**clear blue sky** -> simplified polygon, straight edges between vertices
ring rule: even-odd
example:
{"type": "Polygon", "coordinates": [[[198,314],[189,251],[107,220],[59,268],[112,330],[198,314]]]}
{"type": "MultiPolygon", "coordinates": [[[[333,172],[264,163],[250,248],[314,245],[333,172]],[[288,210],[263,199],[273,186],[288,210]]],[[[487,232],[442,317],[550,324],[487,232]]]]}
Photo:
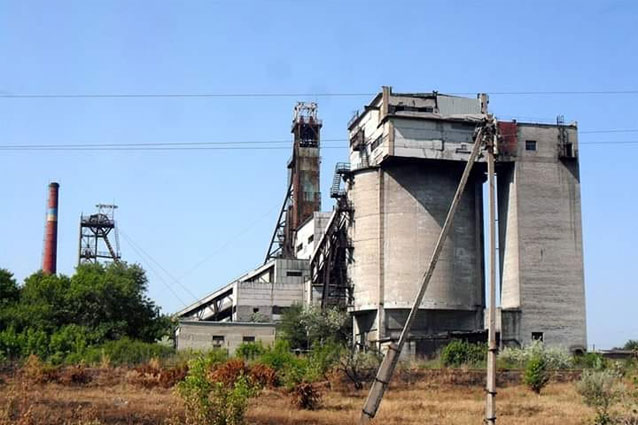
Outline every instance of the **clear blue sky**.
{"type": "MultiPolygon", "coordinates": [[[[372,93],[389,84],[397,91],[488,92],[529,91],[638,90],[638,4],[631,1],[482,1],[235,1],[0,1],[0,94],[175,93],[372,93]]],[[[261,262],[285,191],[287,150],[92,152],[0,151],[0,264],[21,279],[40,268],[47,182],[60,181],[59,271],[71,275],[76,261],[79,215],[100,202],[116,202],[120,207],[117,218],[122,231],[195,295],[203,295],[261,262]]],[[[307,98],[0,99],[0,144],[114,143],[204,141],[288,140],[292,108],[296,100],[317,100],[324,123],[323,139],[344,139],[350,114],[370,100],[366,97],[307,98]]],[[[638,144],[582,145],[581,164],[589,343],[608,348],[638,336],[637,312],[638,288],[636,157],[638,144]]],[[[578,122],[581,130],[638,129],[638,94],[617,95],[526,96],[492,95],[490,109],[501,117],[553,121],[558,113],[578,122]]],[[[167,285],[189,304],[194,298],[156,266],[149,271],[151,296],[169,313],[183,306],[167,285]]],[[[342,148],[323,149],[322,190],[327,195],[335,161],[346,159],[345,142],[342,148]]],[[[638,132],[581,134],[581,142],[638,140],[638,132]]],[[[148,266],[123,237],[123,258],[148,266]]],[[[324,195],[324,209],[332,208],[330,199],[324,195]]]]}

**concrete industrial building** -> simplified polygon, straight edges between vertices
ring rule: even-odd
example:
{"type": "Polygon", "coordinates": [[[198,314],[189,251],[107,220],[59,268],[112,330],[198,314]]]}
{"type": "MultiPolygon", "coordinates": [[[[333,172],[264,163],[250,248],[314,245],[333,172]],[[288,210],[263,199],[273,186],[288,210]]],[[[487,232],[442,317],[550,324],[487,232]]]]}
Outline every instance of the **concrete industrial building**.
{"type": "MultiPolygon", "coordinates": [[[[487,109],[487,96],[467,98],[431,93],[397,94],[386,86],[349,124],[349,164],[337,164],[331,195],[336,201],[332,212],[320,213],[319,180],[319,136],[321,125],[315,104],[299,104],[295,109],[292,130],[294,136],[288,188],[264,264],[179,313],[181,324],[178,347],[203,347],[219,345],[221,328],[227,330],[231,321],[250,339],[251,326],[264,328],[262,321],[272,324],[286,308],[297,302],[347,308],[352,314],[355,344],[378,345],[396,339],[405,321],[427,261],[437,239],[472,146],[474,131],[487,109]],[[194,326],[192,321],[204,321],[210,324],[194,326]],[[201,338],[202,332],[208,332],[209,338],[201,338]]],[[[523,345],[536,339],[577,352],[586,348],[586,334],[577,125],[524,123],[498,122],[500,135],[497,160],[501,301],[498,321],[502,344],[523,345]]],[[[457,214],[406,346],[409,355],[428,355],[453,338],[484,339],[485,281],[483,219],[484,159],[478,159],[464,192],[457,214]]]]}

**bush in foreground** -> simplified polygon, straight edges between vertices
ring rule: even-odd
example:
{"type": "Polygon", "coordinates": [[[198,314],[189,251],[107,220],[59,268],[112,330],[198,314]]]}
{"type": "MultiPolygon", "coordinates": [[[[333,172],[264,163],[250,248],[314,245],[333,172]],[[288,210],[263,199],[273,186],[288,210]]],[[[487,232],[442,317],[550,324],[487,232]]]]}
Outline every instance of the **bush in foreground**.
{"type": "Polygon", "coordinates": [[[262,387],[257,380],[251,377],[249,369],[241,359],[222,360],[222,357],[214,351],[200,355],[190,361],[188,375],[176,386],[177,394],[183,399],[185,410],[185,425],[240,425],[244,423],[244,417],[249,399],[256,396],[262,387]]]}
{"type": "Polygon", "coordinates": [[[524,380],[525,384],[536,394],[540,394],[542,390],[548,383],[550,378],[548,368],[548,363],[545,357],[539,354],[538,354],[529,359],[525,369],[524,380]]]}
{"type": "Polygon", "coordinates": [[[444,348],[441,355],[441,359],[444,366],[451,367],[456,367],[464,365],[473,366],[479,366],[485,363],[487,355],[487,346],[484,344],[475,344],[460,340],[454,340],[444,348]]]}
{"type": "Polygon", "coordinates": [[[547,347],[540,341],[534,341],[531,344],[521,348],[506,347],[499,353],[498,360],[502,367],[509,368],[524,368],[528,364],[530,360],[536,357],[542,357],[546,363],[548,369],[553,370],[561,370],[573,367],[573,360],[571,356],[567,351],[560,348],[547,347]]]}
{"type": "Polygon", "coordinates": [[[577,390],[582,397],[586,405],[595,409],[596,413],[594,423],[598,425],[612,424],[614,420],[611,413],[611,409],[613,405],[620,401],[623,393],[623,388],[620,383],[618,374],[611,370],[601,370],[597,371],[585,370],[577,386],[577,390]]]}

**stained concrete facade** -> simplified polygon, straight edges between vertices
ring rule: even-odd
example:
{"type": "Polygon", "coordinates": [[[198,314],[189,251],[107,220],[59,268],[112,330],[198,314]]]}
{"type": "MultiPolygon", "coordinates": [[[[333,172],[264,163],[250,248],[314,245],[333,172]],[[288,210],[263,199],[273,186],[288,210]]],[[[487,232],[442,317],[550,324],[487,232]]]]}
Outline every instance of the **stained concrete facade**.
{"type": "Polygon", "coordinates": [[[517,123],[515,127],[517,143],[509,161],[503,161],[498,165],[499,237],[501,271],[502,340],[507,344],[523,345],[531,342],[533,338],[541,338],[548,344],[572,350],[585,350],[587,346],[581,209],[577,130],[575,126],[565,126],[517,123]]]}
{"type": "Polygon", "coordinates": [[[302,303],[305,297],[305,287],[304,282],[308,279],[309,273],[308,260],[299,259],[275,259],[215,291],[206,297],[177,313],[181,320],[227,322],[270,322],[278,320],[285,309],[297,303],[302,303]]]}
{"type": "MultiPolygon", "coordinates": [[[[395,94],[387,87],[349,124],[352,177],[347,191],[354,210],[354,219],[350,231],[354,249],[354,262],[349,268],[355,294],[352,308],[356,342],[373,343],[396,339],[414,299],[420,279],[438,236],[472,146],[473,131],[482,116],[484,98],[470,99],[432,94],[395,94]]],[[[523,345],[541,337],[547,344],[573,350],[584,350],[586,346],[585,302],[577,130],[576,125],[503,122],[498,124],[501,137],[497,163],[501,298],[499,327],[504,345],[523,345]]],[[[442,333],[483,330],[485,301],[482,186],[485,169],[484,159],[479,159],[461,200],[453,226],[417,316],[408,350],[417,355],[433,347],[429,342],[442,333]]]]}
{"type": "Polygon", "coordinates": [[[214,322],[200,321],[180,321],[176,336],[178,350],[188,349],[201,351],[215,349],[222,349],[227,351],[232,356],[239,345],[245,342],[260,342],[266,345],[270,345],[274,342],[276,334],[276,326],[271,323],[214,322]]]}
{"type": "MultiPolygon", "coordinates": [[[[398,337],[417,292],[418,286],[444,222],[463,169],[472,148],[474,130],[484,115],[486,98],[471,99],[437,94],[397,94],[387,87],[349,123],[350,163],[346,186],[348,211],[353,213],[348,226],[348,248],[352,250],[347,267],[349,284],[353,287],[352,313],[355,344],[381,344],[398,337]]],[[[547,344],[573,350],[586,349],[586,330],[578,143],[576,126],[499,122],[500,139],[497,160],[497,187],[501,304],[497,321],[503,345],[523,345],[541,337],[547,344]]],[[[484,335],[485,290],[483,192],[485,162],[479,157],[462,196],[453,225],[424,298],[405,349],[409,357],[433,353],[452,338],[480,340],[484,335]]],[[[243,322],[267,321],[272,327],[286,308],[296,303],[318,304],[320,295],[311,279],[309,265],[329,221],[337,215],[315,211],[296,223],[294,245],[289,248],[295,259],[274,259],[223,287],[177,314],[182,319],[180,330],[186,338],[177,347],[205,346],[219,330],[214,324],[227,325],[224,335],[216,334],[218,344],[223,336],[229,348],[245,335],[243,322]]],[[[301,137],[296,133],[296,141],[319,145],[314,133],[301,137]]],[[[319,190],[313,186],[304,197],[314,203],[319,190]]]]}
{"type": "MultiPolygon", "coordinates": [[[[472,136],[481,106],[475,99],[455,98],[455,103],[447,102],[448,97],[435,95],[394,95],[386,88],[350,126],[352,178],[348,187],[348,197],[354,209],[354,219],[350,229],[354,252],[349,274],[354,286],[354,304],[352,308],[356,341],[362,344],[397,339],[418,290],[420,280],[437,240],[471,148],[472,136]]],[[[483,176],[478,169],[470,178],[463,196],[449,237],[446,242],[411,334],[415,346],[410,348],[416,353],[423,350],[418,341],[443,333],[460,331],[471,332],[483,327],[484,297],[482,191],[483,176]]]]}
{"type": "Polygon", "coordinates": [[[295,233],[295,257],[298,259],[302,259],[309,260],[313,253],[317,242],[323,237],[327,225],[332,213],[330,212],[315,212],[312,217],[300,226],[295,233]]]}

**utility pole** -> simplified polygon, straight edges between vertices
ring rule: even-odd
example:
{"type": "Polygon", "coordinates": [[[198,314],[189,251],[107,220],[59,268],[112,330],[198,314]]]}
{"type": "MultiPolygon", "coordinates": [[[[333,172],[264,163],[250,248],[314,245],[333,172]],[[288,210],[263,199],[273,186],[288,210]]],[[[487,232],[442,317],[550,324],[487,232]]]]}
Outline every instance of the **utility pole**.
{"type": "Polygon", "coordinates": [[[494,157],[497,139],[497,135],[495,131],[491,138],[486,143],[488,178],[489,206],[489,234],[490,246],[489,261],[490,267],[489,290],[488,331],[488,349],[487,364],[486,397],[485,424],[496,424],[495,404],[496,388],[496,357],[497,353],[496,332],[496,235],[495,225],[496,217],[495,194],[495,182],[494,157]]]}
{"type": "Polygon", "coordinates": [[[495,121],[489,114],[477,129],[474,140],[474,145],[465,167],[445,221],[426,270],[423,274],[415,300],[399,338],[396,343],[391,343],[378,371],[362,410],[360,418],[360,425],[366,424],[376,415],[385,391],[388,386],[399,359],[400,353],[406,341],[439,258],[445,241],[451,228],[455,213],[461,198],[474,163],[478,157],[482,147],[486,145],[486,139],[493,143],[497,133],[495,121]]]}

